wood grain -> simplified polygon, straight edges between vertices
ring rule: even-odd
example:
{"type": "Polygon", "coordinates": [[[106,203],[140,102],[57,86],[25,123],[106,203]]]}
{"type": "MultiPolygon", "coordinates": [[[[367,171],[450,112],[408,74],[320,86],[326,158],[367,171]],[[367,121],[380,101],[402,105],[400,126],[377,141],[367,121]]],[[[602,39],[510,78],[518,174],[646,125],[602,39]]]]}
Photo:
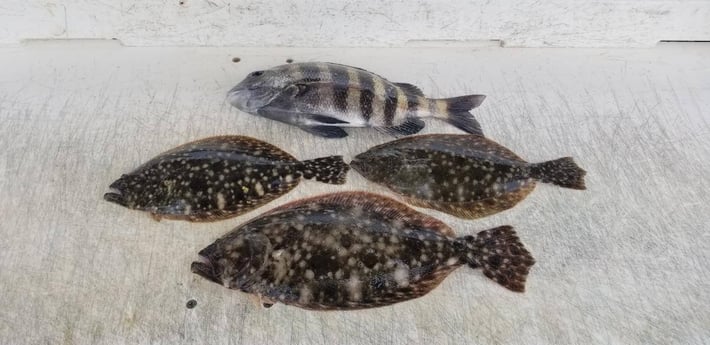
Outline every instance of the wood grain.
{"type": "Polygon", "coordinates": [[[446,45],[480,46],[496,42],[508,47],[652,47],[662,40],[710,40],[710,2],[703,0],[606,0],[584,1],[566,0],[550,1],[528,0],[445,0],[379,1],[336,0],[326,1],[222,0],[131,0],[109,1],[82,0],[64,1],[42,0],[9,0],[0,6],[0,44],[17,44],[25,40],[48,39],[117,39],[129,46],[240,46],[260,47],[269,46],[296,47],[392,47],[446,45]]]}

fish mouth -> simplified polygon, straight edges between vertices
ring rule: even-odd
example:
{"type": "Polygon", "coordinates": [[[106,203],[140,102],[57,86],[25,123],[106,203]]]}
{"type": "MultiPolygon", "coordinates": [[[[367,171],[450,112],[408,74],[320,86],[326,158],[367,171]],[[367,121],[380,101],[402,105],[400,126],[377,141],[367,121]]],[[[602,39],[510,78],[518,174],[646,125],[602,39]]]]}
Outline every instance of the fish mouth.
{"type": "Polygon", "coordinates": [[[241,110],[244,110],[246,102],[245,92],[250,90],[240,86],[236,86],[230,90],[227,94],[226,98],[228,103],[233,106],[241,110]]]}
{"type": "Polygon", "coordinates": [[[349,164],[350,168],[351,168],[356,171],[362,175],[366,173],[365,169],[365,165],[363,161],[360,156],[362,155],[358,155],[353,158],[349,164]]]}
{"type": "Polygon", "coordinates": [[[119,191],[117,192],[113,192],[105,193],[103,196],[104,200],[121,205],[122,206],[127,206],[127,202],[126,202],[124,197],[119,191]]]}
{"type": "Polygon", "coordinates": [[[221,285],[222,283],[221,279],[219,279],[214,265],[211,260],[207,257],[203,255],[199,255],[198,260],[191,263],[191,271],[196,274],[208,280],[216,283],[221,285]]]}
{"type": "Polygon", "coordinates": [[[228,91],[227,95],[230,96],[234,94],[236,94],[242,91],[246,90],[246,88],[245,88],[240,85],[237,85],[228,91]]]}
{"type": "Polygon", "coordinates": [[[124,180],[124,176],[114,182],[109,186],[110,192],[104,194],[103,198],[107,201],[118,204],[122,206],[127,206],[127,202],[126,198],[123,194],[123,189],[127,186],[124,180]]]}

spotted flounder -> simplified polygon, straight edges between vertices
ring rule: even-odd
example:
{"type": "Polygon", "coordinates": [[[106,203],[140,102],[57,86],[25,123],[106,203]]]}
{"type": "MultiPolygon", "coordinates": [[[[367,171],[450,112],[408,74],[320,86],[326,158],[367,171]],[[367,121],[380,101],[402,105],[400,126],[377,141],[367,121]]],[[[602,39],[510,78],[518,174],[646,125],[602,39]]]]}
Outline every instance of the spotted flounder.
{"type": "Polygon", "coordinates": [[[193,262],[191,268],[193,272],[213,282],[257,296],[266,307],[279,303],[315,310],[339,310],[369,308],[389,305],[423,296],[442,282],[449,273],[463,265],[473,268],[482,268],[484,275],[510,290],[524,292],[526,278],[534,260],[518,239],[512,227],[504,226],[480,232],[475,236],[456,237],[451,228],[435,218],[425,215],[389,198],[363,192],[341,192],[296,201],[277,208],[236,228],[199,252],[199,261],[193,262]]]}
{"type": "Polygon", "coordinates": [[[367,179],[387,187],[404,198],[409,203],[415,206],[435,209],[458,217],[472,219],[494,214],[513,207],[533,190],[537,181],[574,189],[585,189],[584,177],[586,173],[570,157],[539,163],[528,163],[508,149],[493,141],[482,136],[470,135],[433,134],[404,138],[374,147],[354,158],[350,165],[367,179]]]}
{"type": "Polygon", "coordinates": [[[480,125],[469,111],[479,106],[486,97],[482,95],[471,95],[442,99],[427,98],[416,86],[404,83],[393,83],[380,76],[362,69],[333,63],[310,62],[283,65],[268,69],[253,72],[228,92],[228,100],[234,106],[245,112],[293,125],[318,136],[333,138],[347,137],[344,127],[374,127],[395,135],[408,135],[418,132],[425,126],[421,118],[430,117],[439,118],[469,133],[481,134],[480,125]]]}
{"type": "Polygon", "coordinates": [[[105,200],[130,208],[149,212],[157,219],[163,218],[194,221],[213,221],[240,215],[267,203],[293,189],[302,178],[333,184],[344,184],[348,167],[340,155],[303,161],[299,161],[289,154],[271,144],[245,136],[216,136],[188,143],[161,154],[109,185],[115,191],[104,195],[105,200]]]}

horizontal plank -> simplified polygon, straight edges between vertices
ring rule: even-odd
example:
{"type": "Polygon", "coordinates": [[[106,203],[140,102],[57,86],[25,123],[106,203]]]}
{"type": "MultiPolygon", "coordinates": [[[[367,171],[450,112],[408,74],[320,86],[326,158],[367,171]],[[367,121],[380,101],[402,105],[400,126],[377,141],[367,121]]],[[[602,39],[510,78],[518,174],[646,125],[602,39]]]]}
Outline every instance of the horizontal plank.
{"type": "Polygon", "coordinates": [[[111,1],[78,0],[69,2],[43,0],[23,1],[7,1],[0,6],[0,44],[16,44],[29,39],[118,39],[128,46],[186,46],[371,47],[398,47],[417,45],[445,44],[452,41],[476,46],[481,41],[496,40],[509,47],[646,47],[655,45],[659,40],[710,40],[710,2],[701,0],[616,0],[594,1],[564,0],[555,1],[517,0],[452,0],[378,1],[337,0],[330,1],[212,0],[133,0],[111,1]]]}

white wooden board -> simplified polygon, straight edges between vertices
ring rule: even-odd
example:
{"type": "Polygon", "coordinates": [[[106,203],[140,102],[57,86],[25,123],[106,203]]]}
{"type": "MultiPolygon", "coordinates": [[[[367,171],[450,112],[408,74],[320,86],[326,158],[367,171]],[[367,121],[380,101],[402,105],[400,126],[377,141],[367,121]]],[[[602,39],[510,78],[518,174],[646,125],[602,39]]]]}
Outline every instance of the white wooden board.
{"type": "Polygon", "coordinates": [[[129,46],[222,46],[353,47],[396,47],[454,43],[464,45],[478,45],[489,40],[499,40],[502,45],[513,47],[610,47],[653,46],[661,40],[710,40],[710,1],[704,0],[562,0],[550,1],[528,0],[414,0],[410,1],[306,0],[119,0],[115,1],[77,0],[66,1],[48,0],[10,0],[0,3],[0,44],[15,44],[28,39],[117,39],[129,46]]]}
{"type": "MultiPolygon", "coordinates": [[[[57,42],[0,49],[0,302],[0,343],[10,344],[546,344],[702,344],[710,342],[710,242],[708,237],[710,172],[710,46],[680,44],[640,50],[455,48],[437,49],[295,49],[131,48],[116,45],[57,42]],[[428,210],[462,235],[503,224],[513,224],[537,261],[530,274],[525,295],[509,292],[470,268],[459,269],[429,296],[390,307],[352,312],[312,312],[280,305],[267,310],[256,306],[242,293],[226,290],[191,273],[189,267],[199,250],[235,226],[273,207],[298,198],[335,190],[369,190],[386,193],[352,172],[349,183],[340,187],[306,181],[289,195],[237,219],[208,224],[158,221],[101,200],[112,180],[160,152],[190,140],[218,134],[248,134],[280,146],[302,159],[341,153],[349,160],[353,155],[392,138],[369,130],[352,131],[347,140],[331,141],[314,137],[292,127],[241,113],[225,103],[225,92],[252,70],[279,64],[288,58],[303,61],[334,61],[364,67],[395,81],[412,82],[433,97],[480,93],[490,95],[476,113],[488,135],[533,162],[571,155],[588,171],[586,192],[541,186],[513,210],[476,221],[465,221],[428,210]],[[198,306],[188,310],[184,304],[194,297],[198,306]]],[[[458,131],[443,123],[430,120],[424,133],[458,131]]]]}

